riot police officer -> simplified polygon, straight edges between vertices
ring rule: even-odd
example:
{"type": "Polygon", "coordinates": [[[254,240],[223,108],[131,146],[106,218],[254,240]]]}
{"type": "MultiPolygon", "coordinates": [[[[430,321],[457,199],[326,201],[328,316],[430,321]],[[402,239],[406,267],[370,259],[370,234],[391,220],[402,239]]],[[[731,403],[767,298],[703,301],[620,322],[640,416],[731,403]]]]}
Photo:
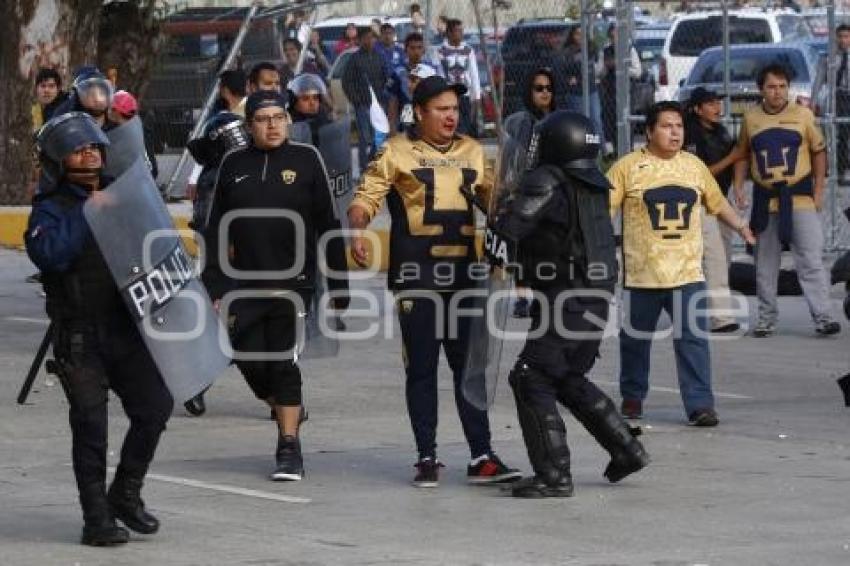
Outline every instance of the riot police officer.
{"type": "Polygon", "coordinates": [[[146,510],[139,492],[174,403],[126,306],[82,213],[87,199],[103,199],[109,196],[100,192],[107,181],[101,175],[108,140],[95,120],[83,112],[71,112],[54,118],[39,131],[38,142],[43,171],[57,180],[56,185],[35,197],[25,236],[26,248],[30,258],[40,268],[47,299],[46,311],[55,327],[54,351],[62,384],[69,402],[72,439],[72,458],[84,520],[81,543],[96,546],[127,543],[128,531],[115,523],[117,518],[134,531],[151,535],[159,529],[159,521],[146,510]],[[115,478],[106,492],[107,405],[109,387],[119,396],[130,423],[115,478]]]}
{"type": "Polygon", "coordinates": [[[309,126],[311,135],[310,143],[316,147],[320,147],[319,129],[331,122],[328,105],[328,92],[324,82],[317,74],[303,73],[291,80],[287,86],[289,98],[289,111],[294,124],[304,122],[309,126]]]}
{"type": "Polygon", "coordinates": [[[540,123],[536,144],[538,159],[537,166],[523,175],[515,194],[510,196],[495,221],[496,233],[516,244],[520,282],[535,290],[536,296],[532,310],[532,330],[542,330],[539,337],[528,339],[509,377],[526,446],[535,475],[515,484],[511,493],[517,497],[569,497],[573,492],[565,425],[558,412],[556,401],[567,407],[611,456],[611,460],[603,474],[613,483],[646,466],[650,458],[618,412],[611,400],[585,376],[596,359],[617,277],[614,236],[609,214],[609,183],[596,167],[600,141],[588,117],[568,111],[555,111],[540,123]]]}
{"type": "MultiPolygon", "coordinates": [[[[242,117],[229,111],[220,111],[206,121],[200,136],[189,141],[187,148],[196,162],[201,167],[192,201],[194,213],[188,227],[199,232],[205,231],[213,199],[213,191],[221,162],[225,154],[232,149],[247,146],[247,134],[244,128],[242,117]]],[[[192,416],[202,416],[206,410],[204,391],[183,404],[185,408],[192,416]]]]}
{"type": "Polygon", "coordinates": [[[205,229],[212,201],[212,194],[219,167],[225,154],[234,148],[247,146],[247,134],[244,128],[241,116],[227,111],[222,111],[209,118],[203,128],[200,136],[189,141],[187,147],[194,159],[202,168],[197,184],[197,192],[193,204],[193,216],[190,227],[198,232],[205,229]]]}

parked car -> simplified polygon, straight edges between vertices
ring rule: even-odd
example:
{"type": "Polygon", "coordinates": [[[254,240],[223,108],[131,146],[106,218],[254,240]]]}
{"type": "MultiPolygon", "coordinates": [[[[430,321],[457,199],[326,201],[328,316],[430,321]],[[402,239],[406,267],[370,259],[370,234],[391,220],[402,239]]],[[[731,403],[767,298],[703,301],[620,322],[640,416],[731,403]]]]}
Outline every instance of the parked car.
{"type": "MultiPolygon", "coordinates": [[[[803,11],[802,15],[811,30],[813,36],[820,38],[827,38],[830,34],[828,24],[828,16],[826,8],[814,8],[803,11]]],[[[842,11],[835,11],[835,22],[836,26],[842,23],[850,23],[850,12],[842,11]]]]}
{"type": "MultiPolygon", "coordinates": [[[[633,33],[633,45],[638,54],[641,62],[642,72],[644,76],[649,75],[656,86],[659,84],[659,68],[663,48],[666,38],[670,31],[671,23],[666,21],[665,23],[657,23],[636,28],[633,33]]],[[[656,87],[654,97],[655,101],[660,100],[659,96],[659,92],[656,87]]]]}
{"type": "Polygon", "coordinates": [[[404,39],[414,28],[410,17],[405,16],[391,17],[380,15],[367,15],[363,16],[337,17],[329,18],[315,24],[312,28],[319,32],[321,42],[326,51],[336,56],[334,49],[338,41],[343,38],[346,27],[350,23],[355,24],[359,31],[370,27],[373,19],[378,19],[383,23],[390,23],[395,27],[397,40],[400,44],[404,39]]]}
{"type": "MultiPolygon", "coordinates": [[[[701,53],[710,48],[723,45],[723,17],[720,11],[710,11],[682,15],[674,21],[665,42],[660,63],[659,82],[662,88],[661,99],[676,99],[678,89],[682,81],[688,76],[701,53]]],[[[790,10],[767,11],[759,9],[743,9],[729,12],[729,42],[733,45],[801,40],[811,37],[810,29],[801,15],[790,10]]]]}
{"type": "MultiPolygon", "coordinates": [[[[738,45],[730,47],[729,91],[731,107],[730,114],[734,117],[739,117],[751,107],[761,101],[761,95],[756,82],[757,72],[769,63],[781,62],[792,74],[789,95],[789,99],[803,106],[811,107],[819,56],[816,50],[804,41],[779,44],[738,45]]],[[[679,92],[679,101],[686,102],[695,88],[702,87],[715,91],[725,97],[724,80],[725,57],[722,47],[708,49],[701,54],[688,77],[679,92]]]]}

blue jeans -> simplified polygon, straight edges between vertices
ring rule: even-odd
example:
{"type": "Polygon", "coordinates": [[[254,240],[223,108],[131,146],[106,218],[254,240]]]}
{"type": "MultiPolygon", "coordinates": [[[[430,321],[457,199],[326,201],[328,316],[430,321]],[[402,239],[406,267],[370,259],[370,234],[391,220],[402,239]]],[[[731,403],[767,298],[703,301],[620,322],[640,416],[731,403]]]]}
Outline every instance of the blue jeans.
{"type": "Polygon", "coordinates": [[[625,319],[620,335],[621,370],[620,375],[620,389],[623,400],[645,400],[649,387],[650,354],[652,338],[648,336],[635,336],[631,329],[644,333],[654,332],[662,310],[666,310],[673,320],[674,347],[680,392],[687,415],[698,409],[714,408],[714,400],[711,385],[710,351],[707,336],[707,316],[696,316],[696,330],[689,322],[688,309],[700,308],[705,315],[705,297],[698,301],[691,300],[696,293],[705,291],[705,283],[690,283],[675,289],[631,289],[624,292],[625,319]]]}
{"type": "MultiPolygon", "coordinates": [[[[463,432],[469,446],[471,457],[475,458],[491,452],[491,435],[487,411],[478,410],[464,396],[462,390],[462,380],[465,368],[470,326],[468,317],[460,317],[457,321],[457,336],[451,336],[450,327],[451,316],[456,316],[449,307],[450,294],[441,294],[443,301],[437,303],[426,296],[419,298],[403,298],[398,301],[398,315],[402,336],[406,377],[406,396],[408,412],[420,458],[436,456],[438,412],[438,369],[441,346],[445,353],[449,366],[453,373],[455,401],[463,432]]],[[[458,304],[463,308],[470,308],[466,299],[458,304]]]]}
{"type": "MultiPolygon", "coordinates": [[[[598,135],[600,136],[600,144],[603,145],[606,141],[602,122],[602,118],[600,98],[598,90],[590,92],[590,118],[598,135]]],[[[566,94],[566,109],[572,111],[584,114],[584,104],[582,95],[566,94]]]]}
{"type": "Polygon", "coordinates": [[[370,106],[355,106],[355,115],[358,134],[358,165],[361,173],[366,167],[374,149],[373,147],[374,133],[370,117],[370,106]]]}

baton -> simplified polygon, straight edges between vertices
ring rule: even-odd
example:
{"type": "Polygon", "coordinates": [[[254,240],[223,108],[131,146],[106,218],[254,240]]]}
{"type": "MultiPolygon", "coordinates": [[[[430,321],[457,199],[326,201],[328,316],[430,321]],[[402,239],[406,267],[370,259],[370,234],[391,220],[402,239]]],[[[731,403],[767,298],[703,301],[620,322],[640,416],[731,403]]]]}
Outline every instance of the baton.
{"type": "Polygon", "coordinates": [[[16,399],[18,404],[24,404],[32,388],[33,384],[52,341],[54,330],[54,325],[51,321],[43,338],[31,365],[25,380],[16,399]]]}

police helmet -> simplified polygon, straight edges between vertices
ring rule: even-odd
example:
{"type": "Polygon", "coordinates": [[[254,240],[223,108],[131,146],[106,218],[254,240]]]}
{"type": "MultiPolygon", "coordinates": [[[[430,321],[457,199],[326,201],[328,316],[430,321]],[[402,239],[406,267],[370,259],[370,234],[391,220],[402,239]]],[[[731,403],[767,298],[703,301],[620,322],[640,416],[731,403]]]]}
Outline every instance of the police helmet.
{"type": "Polygon", "coordinates": [[[569,175],[594,187],[609,189],[611,185],[599,169],[596,161],[600,150],[600,138],[589,118],[576,112],[560,110],[550,114],[537,125],[532,146],[537,154],[538,162],[559,166],[569,175]]]}
{"type": "Polygon", "coordinates": [[[64,173],[64,159],[81,148],[90,145],[94,145],[99,148],[104,159],[105,155],[104,148],[110,144],[109,140],[96,122],[87,112],[70,112],[56,117],[47,122],[39,131],[36,140],[39,157],[42,164],[42,172],[48,185],[57,183],[64,173]]]}
{"type": "Polygon", "coordinates": [[[72,86],[75,96],[80,106],[94,115],[103,115],[111,106],[114,93],[114,87],[107,77],[94,66],[82,66],[75,74],[72,86]]]}
{"type": "Polygon", "coordinates": [[[37,137],[37,144],[41,158],[61,165],[65,158],[82,147],[89,145],[96,145],[102,150],[111,143],[95,120],[88,114],[84,112],[70,112],[51,119],[39,131],[37,137]]]}
{"type": "Polygon", "coordinates": [[[319,94],[322,98],[326,97],[328,92],[324,80],[316,74],[308,73],[302,73],[288,82],[287,89],[294,97],[310,94],[319,94]]]}
{"type": "Polygon", "coordinates": [[[236,147],[242,147],[247,145],[247,134],[244,128],[242,117],[233,113],[225,111],[216,114],[207,120],[202,129],[201,135],[189,141],[188,148],[194,159],[203,166],[215,166],[221,159],[226,152],[236,147]]]}

